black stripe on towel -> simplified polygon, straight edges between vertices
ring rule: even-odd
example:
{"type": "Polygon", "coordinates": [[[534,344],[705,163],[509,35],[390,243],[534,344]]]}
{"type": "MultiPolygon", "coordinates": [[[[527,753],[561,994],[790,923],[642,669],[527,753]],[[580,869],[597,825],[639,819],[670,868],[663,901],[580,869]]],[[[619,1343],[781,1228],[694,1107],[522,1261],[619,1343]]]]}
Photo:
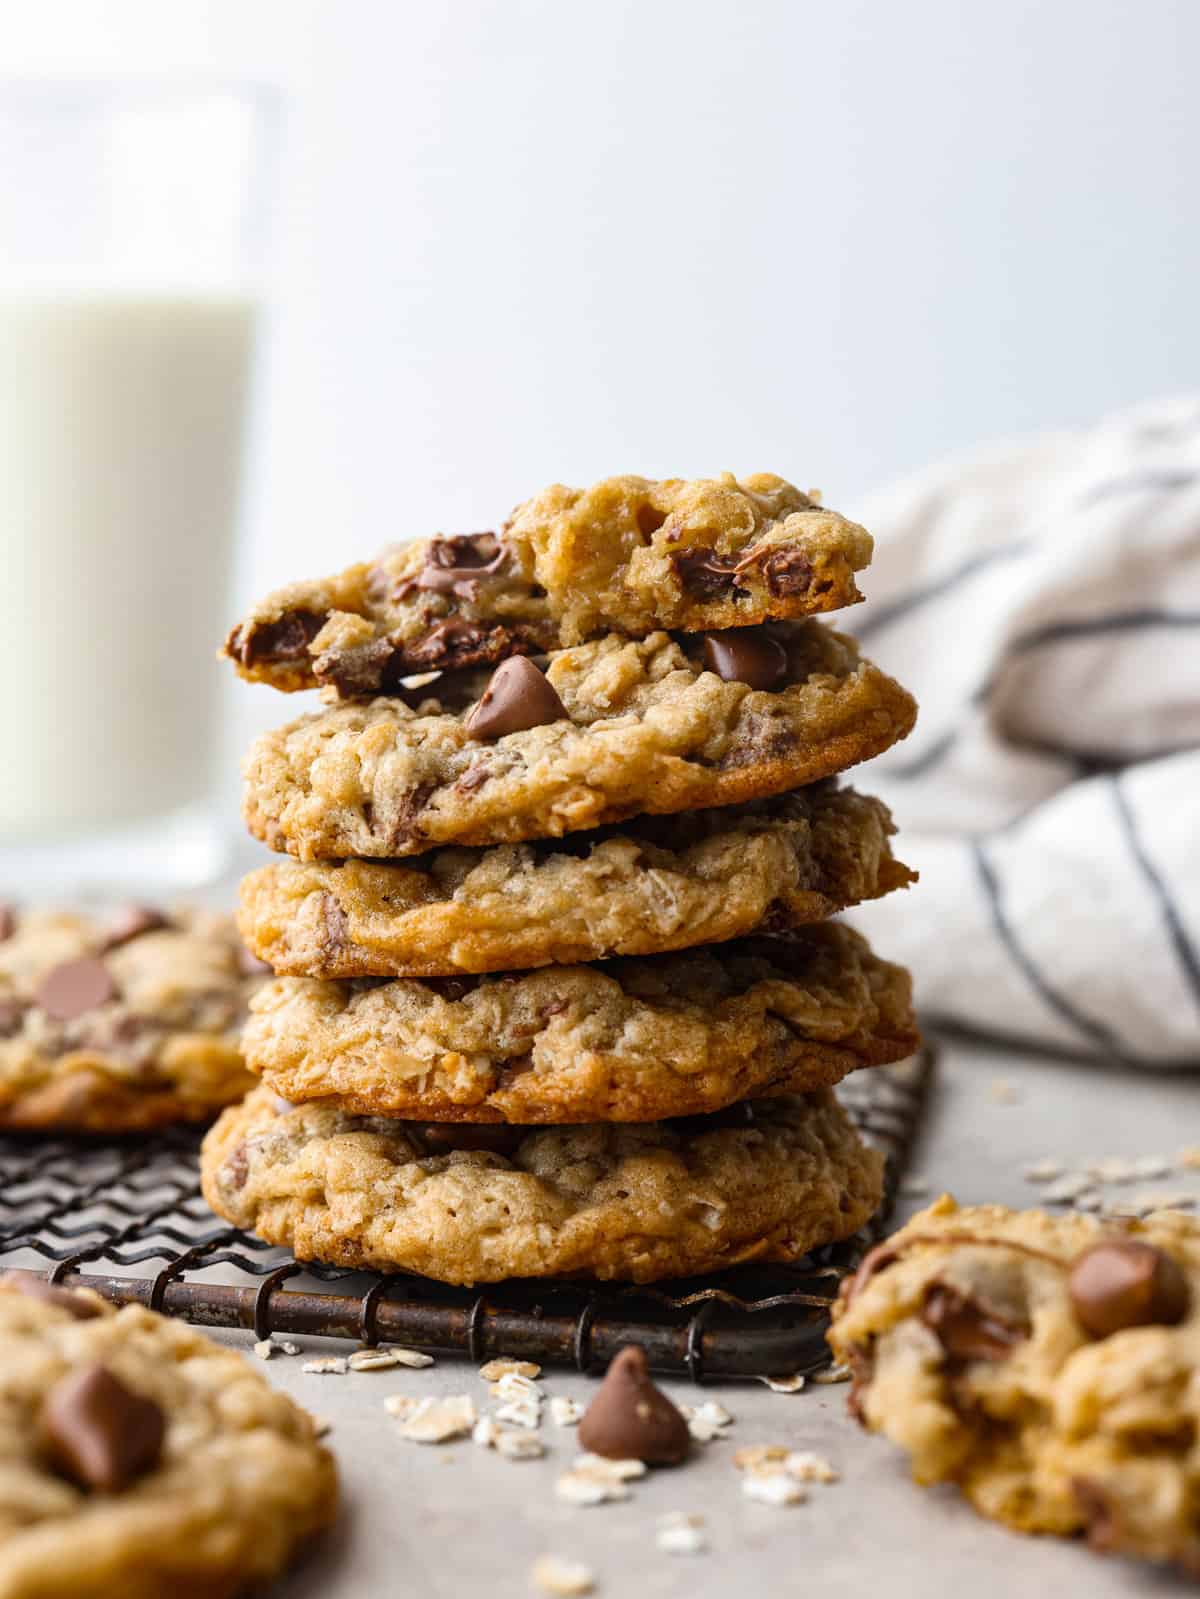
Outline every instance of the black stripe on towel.
{"type": "Polygon", "coordinates": [[[1118,779],[1114,776],[1109,782],[1115,807],[1131,853],[1157,903],[1169,937],[1196,1001],[1200,1007],[1200,956],[1185,927],[1166,883],[1146,853],[1133,811],[1118,779]]]}
{"type": "Polygon", "coordinates": [[[974,838],[967,841],[989,908],[995,932],[1014,964],[1050,1008],[1087,1040],[1089,1046],[1108,1058],[1123,1064],[1137,1063],[1106,1025],[1080,1011],[1046,979],[1019,941],[1004,909],[998,877],[980,841],[974,838]]]}
{"type": "Polygon", "coordinates": [[[1115,497],[1123,493],[1152,492],[1169,492],[1176,489],[1187,487],[1197,481],[1198,474],[1192,470],[1159,469],[1141,472],[1100,484],[1081,496],[1077,504],[1084,506],[1115,497]]]}
{"type": "Polygon", "coordinates": [[[988,568],[1026,553],[1034,546],[1034,539],[1026,538],[1005,546],[971,556],[946,574],[914,589],[892,601],[879,606],[858,625],[852,617],[847,620],[858,640],[864,639],[912,612],[931,600],[951,592],[961,584],[988,568]]]}

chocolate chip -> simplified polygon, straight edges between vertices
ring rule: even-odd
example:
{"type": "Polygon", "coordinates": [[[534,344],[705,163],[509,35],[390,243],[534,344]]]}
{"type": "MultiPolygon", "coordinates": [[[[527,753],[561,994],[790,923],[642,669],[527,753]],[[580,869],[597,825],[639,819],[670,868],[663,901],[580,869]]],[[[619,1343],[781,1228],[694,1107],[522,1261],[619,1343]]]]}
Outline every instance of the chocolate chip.
{"type": "Polygon", "coordinates": [[[146,933],[167,928],[171,925],[169,919],[159,910],[151,906],[132,903],[119,910],[108,930],[103,947],[106,951],[114,949],[146,933]]]}
{"type": "Polygon", "coordinates": [[[312,640],[325,624],[326,615],[304,610],[294,610],[286,613],[275,622],[235,627],[229,636],[226,646],[227,653],[245,667],[264,662],[284,662],[303,658],[312,640]]]}
{"type": "Polygon", "coordinates": [[[718,630],[705,635],[703,646],[704,666],[725,681],[740,681],[757,690],[773,690],[786,680],[788,667],[786,652],[778,642],[759,626],[718,630]]]}
{"type": "Polygon", "coordinates": [[[478,986],[479,979],[475,975],[464,974],[459,976],[433,977],[420,979],[423,986],[436,994],[442,999],[449,1002],[459,1001],[478,986]]]}
{"type": "Polygon", "coordinates": [[[1104,1338],[1127,1328],[1146,1325],[1175,1325],[1184,1319],[1190,1306],[1190,1292],[1184,1272],[1172,1257],[1142,1240],[1113,1238],[1098,1243],[1083,1252],[1072,1265],[1069,1281],[1069,1292],[1076,1319],[1092,1338],[1104,1338]]]}
{"type": "Polygon", "coordinates": [[[683,1137],[692,1138],[713,1131],[749,1127],[755,1124],[755,1113],[752,1101],[739,1101],[714,1112],[683,1117],[672,1118],[669,1124],[676,1133],[683,1137]]]}
{"type": "Polygon", "coordinates": [[[761,562],[760,568],[769,591],[774,597],[787,597],[806,593],[811,587],[814,569],[810,560],[798,550],[777,549],[761,562]]]}
{"type": "Polygon", "coordinates": [[[223,1186],[235,1192],[240,1191],[246,1184],[249,1172],[247,1151],[245,1145],[240,1144],[221,1167],[221,1178],[223,1186]]]}
{"type": "Polygon", "coordinates": [[[12,936],[16,929],[17,921],[15,910],[11,905],[5,902],[0,902],[0,941],[6,940],[12,936]]]}
{"type": "Polygon", "coordinates": [[[526,1126],[501,1123],[474,1124],[470,1123],[409,1123],[420,1141],[431,1154],[441,1154],[456,1151],[480,1151],[494,1153],[507,1158],[512,1156],[529,1131],[526,1126]]]}
{"type": "Polygon", "coordinates": [[[500,663],[466,724],[466,731],[473,739],[494,738],[548,724],[567,718],[567,713],[556,691],[536,665],[524,657],[514,657],[500,663]]]}
{"type": "Polygon", "coordinates": [[[14,998],[0,998],[0,1038],[12,1037],[19,1031],[22,1024],[25,1008],[22,1003],[14,998]]]}
{"type": "Polygon", "coordinates": [[[417,590],[450,594],[462,599],[473,600],[478,598],[481,579],[498,574],[506,564],[507,552],[494,532],[477,533],[430,540],[426,563],[413,582],[417,590]]]}
{"type": "Polygon", "coordinates": [[[935,1282],[927,1289],[921,1314],[923,1322],[934,1331],[947,1355],[955,1359],[996,1361],[1005,1359],[1013,1347],[1028,1337],[1029,1329],[948,1284],[935,1282]]]}
{"type": "Polygon", "coordinates": [[[261,960],[243,945],[239,945],[236,956],[239,973],[245,977],[254,977],[272,973],[272,969],[269,964],[261,960]]]}
{"type": "Polygon", "coordinates": [[[685,550],[672,553],[670,560],[678,581],[685,592],[694,597],[711,598],[731,594],[738,585],[738,558],[718,556],[713,549],[705,547],[693,547],[685,550]]]}
{"type": "Polygon", "coordinates": [[[134,1392],[103,1364],[95,1363],[62,1378],[49,1393],[42,1409],[41,1426],[53,1464],[77,1485],[106,1492],[120,1492],[159,1461],[165,1434],[165,1418],[158,1404],[134,1392]]]}
{"type": "Polygon", "coordinates": [[[645,1351],[638,1345],[623,1348],[611,1362],[604,1379],[578,1426],[578,1442],[587,1451],[611,1459],[638,1459],[656,1465],[678,1464],[689,1454],[690,1436],[683,1413],[651,1382],[645,1351]]]}
{"type": "Polygon", "coordinates": [[[59,964],[43,977],[35,993],[36,1002],[53,1018],[60,1021],[69,1021],[115,998],[117,992],[115,984],[107,968],[100,959],[90,957],[59,964]]]}
{"type": "Polygon", "coordinates": [[[64,1310],[77,1320],[88,1320],[96,1318],[102,1313],[100,1307],[85,1294],[49,1283],[45,1278],[24,1272],[12,1271],[3,1274],[0,1280],[4,1286],[29,1298],[64,1310]]]}

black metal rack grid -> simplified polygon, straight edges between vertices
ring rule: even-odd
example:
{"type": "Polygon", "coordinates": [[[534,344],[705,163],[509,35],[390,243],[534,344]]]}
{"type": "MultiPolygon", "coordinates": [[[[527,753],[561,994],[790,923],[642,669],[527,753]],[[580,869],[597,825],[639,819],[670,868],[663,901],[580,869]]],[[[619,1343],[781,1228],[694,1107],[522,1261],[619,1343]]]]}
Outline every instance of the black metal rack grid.
{"type": "Polygon", "coordinates": [[[603,1366],[624,1343],[639,1341],[656,1368],[693,1377],[766,1375],[817,1370],[829,1360],[823,1335],[839,1281],[857,1264],[889,1216],[920,1125],[935,1062],[928,1048],[910,1061],[857,1074],[842,1084],[841,1097],[857,1127],[888,1156],[884,1207],[867,1229],[792,1266],[742,1267],[701,1279],[644,1287],[575,1282],[523,1281],[459,1290],[408,1274],[385,1276],[296,1262],[285,1252],[218,1221],[200,1196],[196,1159],[199,1134],[179,1128],[133,1140],[105,1142],[0,1136],[0,1267],[43,1271],[55,1281],[89,1287],[116,1303],[137,1302],[202,1325],[253,1329],[256,1334],[312,1334],[397,1343],[482,1361],[497,1353],[586,1369],[603,1366]]]}

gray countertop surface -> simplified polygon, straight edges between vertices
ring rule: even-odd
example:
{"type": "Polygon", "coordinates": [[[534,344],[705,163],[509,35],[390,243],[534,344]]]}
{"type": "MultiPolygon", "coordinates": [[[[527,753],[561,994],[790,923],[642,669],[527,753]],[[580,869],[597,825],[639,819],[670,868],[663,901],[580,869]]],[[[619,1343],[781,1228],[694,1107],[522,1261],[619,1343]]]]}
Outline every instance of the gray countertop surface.
{"type": "MultiPolygon", "coordinates": [[[[263,1368],[274,1382],[333,1425],[328,1439],[341,1469],[345,1505],[338,1525],[278,1589],[281,1599],[350,1599],[414,1593],[506,1599],[531,1593],[530,1567],[545,1552],[584,1562],[594,1571],[597,1594],[689,1599],[748,1591],[858,1597],[870,1593],[994,1596],[1016,1592],[1086,1594],[1089,1599],[1196,1591],[1181,1579],[1117,1559],[1099,1559],[1073,1543],[1020,1537],[979,1518],[950,1490],[920,1490],[909,1481],[903,1457],[885,1441],[863,1434],[845,1415],[846,1386],[814,1386],[785,1397],[754,1383],[691,1384],[663,1381],[677,1402],[716,1396],[736,1417],[727,1439],[697,1448],[689,1464],[635,1481],[630,1499],[583,1509],[557,1500],[553,1483],[576,1453],[573,1431],[542,1424],[548,1454],[538,1461],[509,1461],[464,1440],[436,1447],[403,1442],[382,1403],[385,1394],[471,1393],[483,1409],[487,1390],[470,1363],[445,1357],[430,1369],[320,1376],[301,1372],[302,1359],[279,1356],[263,1368]],[[805,1504],[777,1508],[744,1500],[731,1456],[736,1446],[776,1442],[817,1451],[839,1468],[840,1483],[813,1487],[805,1504]],[[662,1553],[655,1547],[656,1518],[672,1510],[704,1515],[710,1550],[693,1556],[662,1553]]],[[[1042,1155],[1074,1160],[1103,1155],[1173,1155],[1183,1144],[1200,1142],[1200,1086],[1194,1076],[1135,1074],[1035,1057],[1013,1047],[946,1041],[926,1126],[911,1169],[935,1194],[945,1188],[966,1202],[1036,1203],[1037,1190],[1023,1178],[1023,1167],[1042,1155]]],[[[588,1400],[596,1381],[548,1367],[541,1383],[547,1392],[588,1400]]],[[[333,1341],[307,1340],[305,1354],[347,1351],[333,1341]]],[[[1200,1171],[1170,1183],[1200,1193],[1200,1171]]],[[[228,1342],[250,1347],[250,1335],[228,1334],[228,1342]]]]}

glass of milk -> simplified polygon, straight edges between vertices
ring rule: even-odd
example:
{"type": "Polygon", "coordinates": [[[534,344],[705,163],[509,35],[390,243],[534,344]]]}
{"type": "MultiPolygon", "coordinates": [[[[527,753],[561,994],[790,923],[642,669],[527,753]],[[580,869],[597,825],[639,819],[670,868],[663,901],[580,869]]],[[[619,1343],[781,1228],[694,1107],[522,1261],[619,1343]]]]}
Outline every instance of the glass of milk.
{"type": "Polygon", "coordinates": [[[213,653],[225,629],[251,373],[265,261],[276,106],[265,91],[210,83],[19,82],[0,84],[0,635],[6,657],[0,730],[0,898],[133,891],[155,896],[212,879],[225,865],[229,842],[214,800],[222,675],[213,653]]]}

